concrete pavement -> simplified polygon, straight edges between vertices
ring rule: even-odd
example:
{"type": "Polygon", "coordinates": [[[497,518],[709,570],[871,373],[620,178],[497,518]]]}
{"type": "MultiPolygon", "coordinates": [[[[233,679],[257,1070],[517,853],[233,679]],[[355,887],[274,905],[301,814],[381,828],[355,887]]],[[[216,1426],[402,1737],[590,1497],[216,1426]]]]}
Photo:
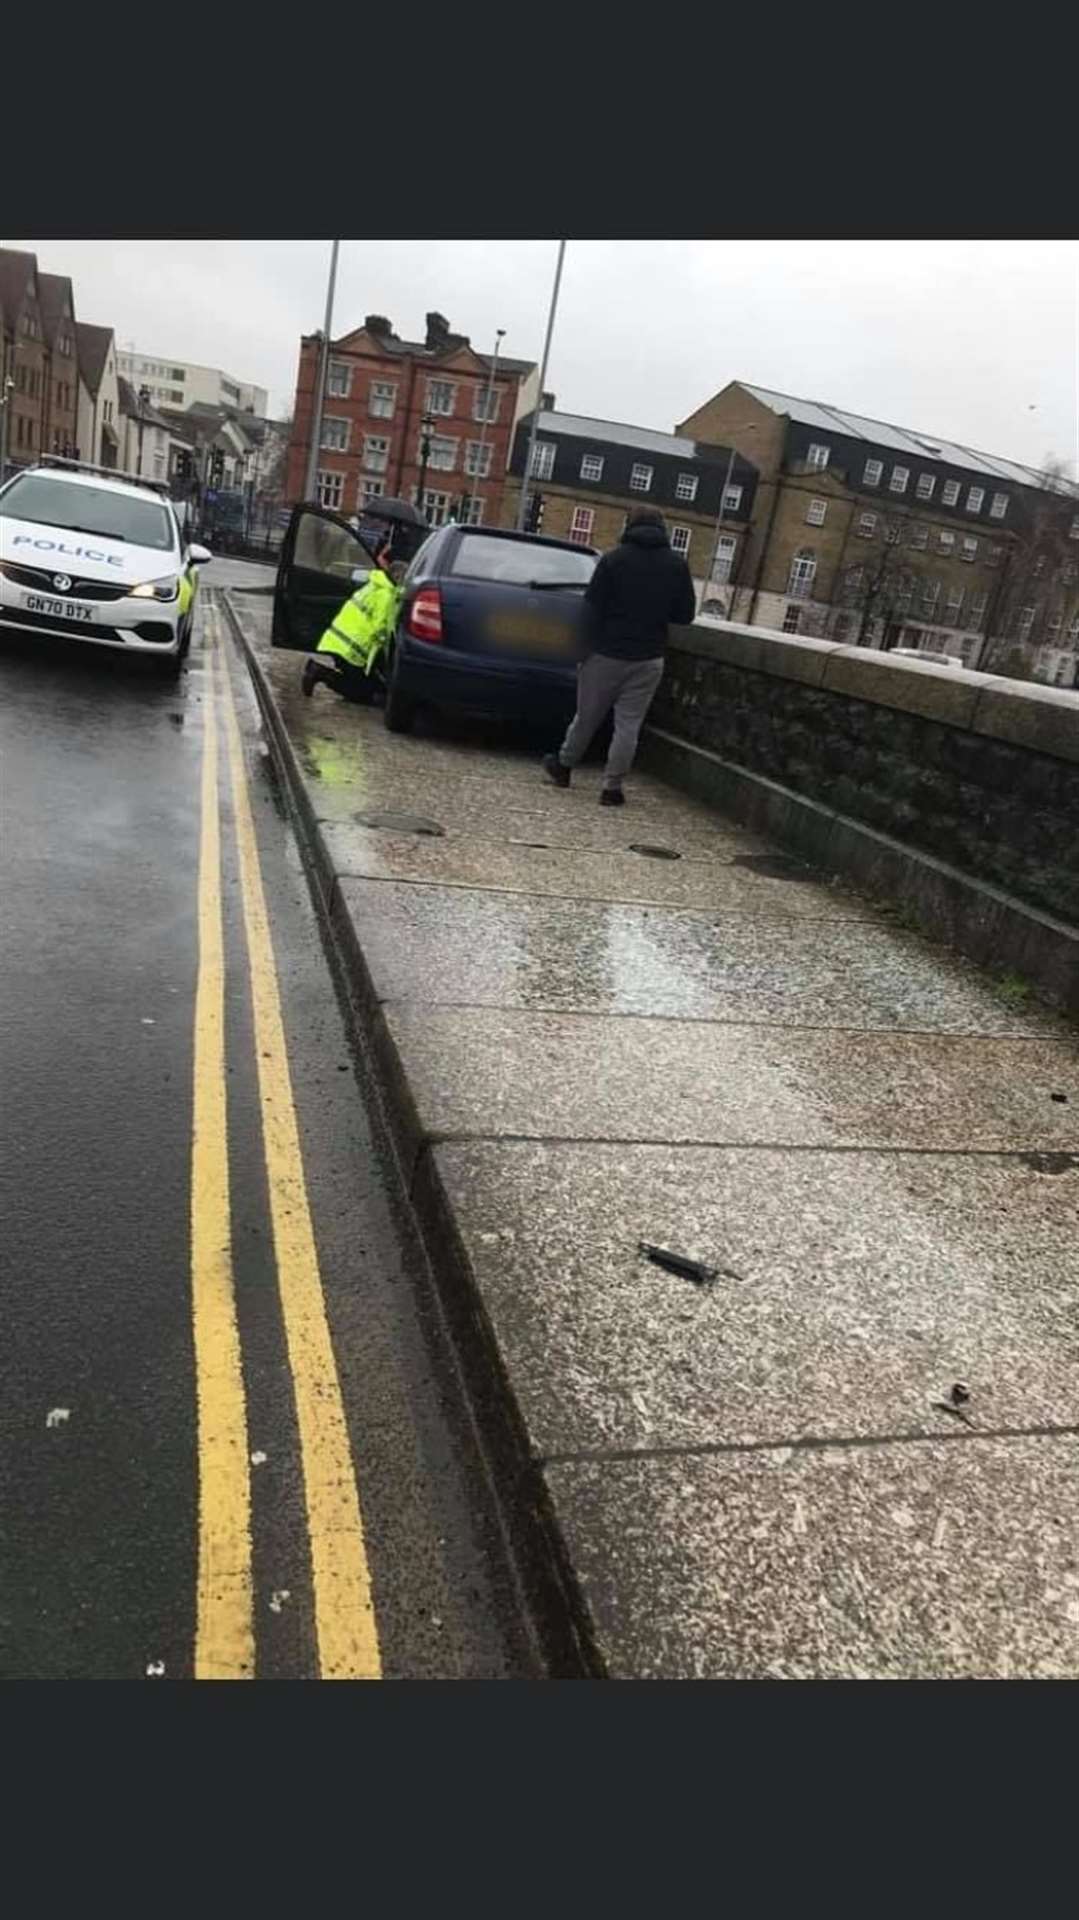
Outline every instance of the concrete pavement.
{"type": "Polygon", "coordinates": [[[598,770],[585,770],[565,794],[542,781],[533,754],[477,730],[389,737],[378,715],[298,692],[299,657],[268,652],[268,608],[238,597],[235,610],[261,663],[271,721],[359,1005],[411,1193],[497,1419],[507,1498],[545,1550],[588,1666],[614,1676],[1079,1674],[1079,1392],[1075,1385],[1079,1171],[1079,1056],[1074,1028],[898,925],[883,911],[651,779],[636,778],[624,813],[600,812],[598,770]],[[644,1240],[721,1270],[705,1287],[641,1259],[644,1240]]]}

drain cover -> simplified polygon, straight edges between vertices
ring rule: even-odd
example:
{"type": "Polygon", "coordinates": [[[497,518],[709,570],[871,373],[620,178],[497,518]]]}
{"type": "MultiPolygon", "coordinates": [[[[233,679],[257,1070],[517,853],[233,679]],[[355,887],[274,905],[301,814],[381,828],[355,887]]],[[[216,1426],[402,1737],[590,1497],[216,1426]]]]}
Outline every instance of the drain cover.
{"type": "Polygon", "coordinates": [[[631,843],[629,850],[645,857],[662,860],[673,861],[678,860],[683,856],[675,850],[660,846],[648,844],[631,843]]]}
{"type": "Polygon", "coordinates": [[[377,809],[357,812],[353,817],[358,824],[369,828],[399,833],[433,837],[444,837],[444,830],[436,821],[411,813],[377,809]]]}
{"type": "Polygon", "coordinates": [[[817,877],[814,872],[795,859],[782,854],[763,853],[734,856],[732,865],[738,866],[765,877],[805,882],[813,882],[817,877]]]}

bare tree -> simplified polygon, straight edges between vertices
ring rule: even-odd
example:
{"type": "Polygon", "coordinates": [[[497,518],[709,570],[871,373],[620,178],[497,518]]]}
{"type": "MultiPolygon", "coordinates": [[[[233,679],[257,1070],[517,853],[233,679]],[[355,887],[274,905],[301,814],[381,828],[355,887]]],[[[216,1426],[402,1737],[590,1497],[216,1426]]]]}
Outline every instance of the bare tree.
{"type": "Polygon", "coordinates": [[[905,614],[918,584],[918,575],[911,569],[906,541],[913,522],[908,515],[896,513],[875,516],[878,523],[870,540],[845,569],[839,585],[839,618],[853,615],[858,622],[853,643],[860,646],[868,644],[871,628],[879,623],[886,634],[890,625],[905,614]]]}
{"type": "Polygon", "coordinates": [[[1079,547],[1072,530],[1079,525],[1079,495],[1065,461],[1050,455],[1043,465],[1039,486],[1015,498],[1015,522],[1010,531],[986,624],[986,638],[978,665],[981,670],[1016,678],[1032,679],[1043,624],[1050,608],[1063,619],[1066,606],[1074,600],[1074,586],[1079,547]]]}

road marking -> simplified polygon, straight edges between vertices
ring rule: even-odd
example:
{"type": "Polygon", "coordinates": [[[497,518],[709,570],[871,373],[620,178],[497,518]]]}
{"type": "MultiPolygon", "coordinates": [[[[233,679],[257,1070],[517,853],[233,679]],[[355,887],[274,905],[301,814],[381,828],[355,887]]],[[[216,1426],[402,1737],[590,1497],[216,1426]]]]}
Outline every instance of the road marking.
{"type": "Polygon", "coordinates": [[[224,709],[252,993],[259,1089],[277,1271],[298,1420],[313,1578],[315,1622],[321,1675],[324,1679],[380,1678],[381,1663],[361,1509],[337,1369],[329,1330],[304,1176],[274,957],[230,673],[223,651],[215,644],[224,680],[224,709]]]}
{"type": "Polygon", "coordinates": [[[193,1128],[191,1186],[191,1265],[198,1432],[198,1573],[194,1670],[196,1679],[254,1678],[254,1640],[247,1421],[232,1268],[227,1123],[224,1003],[224,954],[221,886],[217,725],[212,674],[207,672],[198,887],[198,971],[195,1007],[193,1128]]]}

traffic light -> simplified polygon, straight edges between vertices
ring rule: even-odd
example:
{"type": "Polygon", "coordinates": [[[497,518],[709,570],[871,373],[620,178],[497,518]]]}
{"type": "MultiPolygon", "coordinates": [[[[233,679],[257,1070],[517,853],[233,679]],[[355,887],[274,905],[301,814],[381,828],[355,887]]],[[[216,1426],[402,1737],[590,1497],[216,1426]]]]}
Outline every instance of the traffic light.
{"type": "Polygon", "coordinates": [[[541,531],[543,520],[545,504],[544,497],[538,493],[532,493],[529,502],[527,521],[527,530],[536,535],[541,531]]]}

